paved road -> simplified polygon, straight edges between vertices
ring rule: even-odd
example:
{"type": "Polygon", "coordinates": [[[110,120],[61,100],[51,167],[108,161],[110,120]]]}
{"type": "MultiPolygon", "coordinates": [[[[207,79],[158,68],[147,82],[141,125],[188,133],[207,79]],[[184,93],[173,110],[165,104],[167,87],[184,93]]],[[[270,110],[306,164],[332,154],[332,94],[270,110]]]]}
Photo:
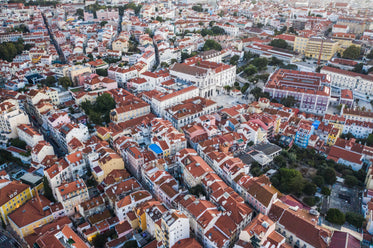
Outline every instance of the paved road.
{"type": "Polygon", "coordinates": [[[66,64],[66,59],[62,51],[62,50],[59,45],[54,38],[54,37],[51,31],[50,30],[49,26],[48,21],[45,16],[43,12],[42,14],[42,18],[43,16],[44,23],[48,31],[49,37],[50,35],[51,42],[55,47],[60,59],[61,63],[66,64]]]}
{"type": "Polygon", "coordinates": [[[153,44],[155,51],[155,56],[156,60],[155,67],[154,65],[155,70],[159,67],[160,63],[159,53],[157,44],[155,42],[153,38],[153,44]]]}

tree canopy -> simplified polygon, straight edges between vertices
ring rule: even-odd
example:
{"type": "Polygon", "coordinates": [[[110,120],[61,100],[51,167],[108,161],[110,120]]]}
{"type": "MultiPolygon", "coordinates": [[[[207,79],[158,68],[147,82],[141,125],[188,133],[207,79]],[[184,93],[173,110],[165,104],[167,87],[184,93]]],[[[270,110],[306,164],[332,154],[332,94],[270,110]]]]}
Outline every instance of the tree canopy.
{"type": "Polygon", "coordinates": [[[282,192],[287,193],[291,193],[300,194],[302,191],[304,187],[304,180],[302,174],[298,171],[294,169],[282,168],[280,168],[278,172],[272,177],[272,181],[275,187],[276,187],[282,192]]]}
{"type": "Polygon", "coordinates": [[[293,96],[287,96],[287,97],[282,99],[281,102],[285,107],[294,107],[296,103],[297,102],[293,96]]]}
{"type": "Polygon", "coordinates": [[[357,228],[361,228],[365,219],[362,215],[355,213],[351,212],[347,212],[345,216],[346,221],[357,228]]]}
{"type": "Polygon", "coordinates": [[[335,224],[342,225],[345,223],[345,215],[338,209],[334,208],[330,208],[327,212],[326,219],[328,221],[335,224]]]}
{"type": "Polygon", "coordinates": [[[206,41],[203,47],[204,52],[205,51],[212,50],[212,49],[214,50],[221,51],[222,49],[221,45],[216,41],[214,40],[209,39],[207,40],[206,41]]]}
{"type": "Polygon", "coordinates": [[[217,26],[212,26],[214,27],[207,29],[209,28],[205,28],[201,30],[201,35],[204,36],[209,35],[213,36],[222,35],[226,34],[225,30],[217,26]]]}
{"type": "Polygon", "coordinates": [[[360,47],[353,45],[350,46],[344,51],[342,56],[343,58],[352,59],[357,59],[360,55],[360,47]]]}
{"type": "Polygon", "coordinates": [[[20,39],[16,42],[4,42],[0,44],[0,59],[5,60],[6,60],[9,62],[13,61],[14,57],[16,57],[16,55],[20,54],[25,50],[27,50],[31,48],[31,45],[27,44],[28,45],[24,45],[24,43],[22,39],[20,39]]]}
{"type": "Polygon", "coordinates": [[[81,106],[85,112],[89,117],[90,121],[91,121],[96,124],[101,125],[104,123],[102,122],[109,123],[110,121],[110,110],[115,109],[116,105],[115,101],[109,93],[103,93],[103,94],[97,97],[96,102],[92,104],[91,102],[87,101],[82,103],[81,106]]]}
{"type": "Polygon", "coordinates": [[[286,49],[288,47],[288,43],[285,40],[281,39],[275,39],[271,41],[270,44],[271,46],[279,48],[286,49]]]}
{"type": "Polygon", "coordinates": [[[203,12],[204,11],[202,6],[203,5],[200,4],[192,6],[192,9],[197,12],[203,12]]]}
{"type": "Polygon", "coordinates": [[[65,77],[67,76],[63,77],[60,77],[58,80],[59,85],[60,85],[66,89],[68,89],[69,86],[70,88],[73,84],[69,77],[65,77]]]}
{"type": "Polygon", "coordinates": [[[257,67],[260,71],[265,69],[266,68],[268,64],[268,60],[265,58],[254,58],[252,62],[251,63],[257,67]]]}

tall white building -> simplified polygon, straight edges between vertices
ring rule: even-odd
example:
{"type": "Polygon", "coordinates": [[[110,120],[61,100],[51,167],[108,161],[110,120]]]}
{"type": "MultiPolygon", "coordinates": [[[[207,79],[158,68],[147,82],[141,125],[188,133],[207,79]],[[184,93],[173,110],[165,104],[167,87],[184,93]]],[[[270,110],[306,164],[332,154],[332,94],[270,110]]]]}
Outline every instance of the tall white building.
{"type": "Polygon", "coordinates": [[[196,97],[199,95],[199,90],[196,86],[191,86],[180,90],[169,93],[170,92],[163,93],[158,91],[154,91],[144,92],[143,97],[144,101],[150,103],[153,110],[157,115],[163,117],[165,114],[165,110],[168,108],[178,104],[182,102],[183,101],[196,97]]]}
{"type": "Polygon", "coordinates": [[[373,95],[373,77],[368,75],[361,74],[350,71],[340,69],[332,67],[324,66],[321,70],[321,72],[329,76],[332,89],[332,91],[338,92],[342,89],[348,89],[353,91],[354,96],[358,96],[358,97],[366,99],[366,95],[373,95]]]}
{"type": "Polygon", "coordinates": [[[40,141],[43,141],[44,139],[42,135],[34,128],[30,125],[24,124],[20,124],[22,125],[17,126],[17,130],[19,138],[20,139],[24,141],[25,141],[28,146],[33,147],[40,141]]]}
{"type": "Polygon", "coordinates": [[[164,213],[163,212],[161,226],[163,233],[163,240],[165,247],[172,247],[180,240],[185,239],[190,237],[190,231],[189,220],[187,216],[185,214],[178,210],[170,210],[164,213]]]}
{"type": "Polygon", "coordinates": [[[177,78],[185,81],[195,83],[193,84],[199,88],[199,95],[202,97],[209,98],[215,96],[218,92],[222,91],[224,86],[233,86],[236,78],[236,67],[231,65],[221,64],[213,62],[196,60],[194,64],[188,64],[184,63],[180,64],[175,64],[170,67],[170,73],[171,77],[177,78]]]}
{"type": "Polygon", "coordinates": [[[24,111],[20,109],[17,101],[12,99],[9,99],[4,101],[0,104],[0,133],[8,138],[16,138],[18,135],[16,127],[21,124],[31,124],[27,115],[24,111]]]}

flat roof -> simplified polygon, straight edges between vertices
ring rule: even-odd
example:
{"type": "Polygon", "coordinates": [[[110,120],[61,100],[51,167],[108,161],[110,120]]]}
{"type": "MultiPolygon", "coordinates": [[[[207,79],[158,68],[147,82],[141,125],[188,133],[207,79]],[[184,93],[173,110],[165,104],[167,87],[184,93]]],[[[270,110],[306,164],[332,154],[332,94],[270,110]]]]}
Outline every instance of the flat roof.
{"type": "Polygon", "coordinates": [[[250,148],[260,151],[261,151],[267,155],[271,155],[272,154],[282,150],[283,149],[279,146],[271,143],[260,143],[250,148]]]}
{"type": "Polygon", "coordinates": [[[30,183],[34,185],[38,183],[44,178],[42,177],[37,175],[31,174],[33,173],[26,172],[21,178],[20,176],[20,180],[26,183],[30,183]]]}

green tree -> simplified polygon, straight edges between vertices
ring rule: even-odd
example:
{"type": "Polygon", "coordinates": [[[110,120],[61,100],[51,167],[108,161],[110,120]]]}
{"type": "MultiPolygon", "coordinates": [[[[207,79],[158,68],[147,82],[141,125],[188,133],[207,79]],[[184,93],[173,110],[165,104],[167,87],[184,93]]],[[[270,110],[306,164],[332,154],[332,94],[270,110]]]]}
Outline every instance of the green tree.
{"type": "Polygon", "coordinates": [[[112,96],[108,93],[103,93],[102,95],[98,96],[94,105],[94,109],[99,112],[102,113],[108,112],[109,111],[115,108],[116,104],[116,103],[112,96]]]}
{"type": "Polygon", "coordinates": [[[316,200],[315,197],[311,196],[308,196],[303,198],[303,202],[309,206],[314,206],[316,204],[316,200]]]}
{"type": "Polygon", "coordinates": [[[107,77],[108,76],[108,72],[107,69],[96,69],[96,74],[99,74],[97,75],[107,77]]]}
{"type": "Polygon", "coordinates": [[[268,93],[264,93],[261,88],[257,87],[253,88],[255,89],[252,89],[250,93],[254,96],[256,100],[257,100],[262,97],[269,98],[269,94],[268,93]]]}
{"type": "Polygon", "coordinates": [[[252,62],[252,64],[256,66],[260,71],[265,69],[266,68],[268,64],[268,60],[265,58],[254,58],[252,62]]]}
{"type": "Polygon", "coordinates": [[[313,183],[315,183],[318,187],[322,187],[324,184],[324,178],[322,176],[318,175],[314,176],[312,179],[313,183]]]}
{"type": "Polygon", "coordinates": [[[361,214],[359,214],[352,212],[347,212],[345,217],[346,221],[357,228],[361,228],[365,219],[361,214]]]}
{"type": "Polygon", "coordinates": [[[344,51],[342,56],[344,57],[342,58],[353,59],[357,59],[360,55],[360,47],[353,45],[350,46],[344,51]]]}
{"type": "Polygon", "coordinates": [[[287,96],[287,97],[282,99],[281,102],[285,107],[294,107],[296,103],[297,102],[293,96],[287,96]]]}
{"type": "Polygon", "coordinates": [[[53,195],[52,190],[49,183],[47,178],[44,176],[43,180],[44,192],[44,196],[49,200],[53,202],[55,202],[55,199],[53,195]]]}
{"type": "Polygon", "coordinates": [[[345,215],[338,209],[334,208],[330,208],[327,212],[326,216],[326,220],[330,222],[335,224],[342,225],[345,223],[345,215]]]}
{"type": "Polygon", "coordinates": [[[162,68],[168,68],[169,66],[167,62],[163,62],[160,64],[162,68]]]}
{"type": "Polygon", "coordinates": [[[282,192],[287,193],[294,193],[299,195],[302,191],[304,186],[304,180],[302,174],[298,171],[294,169],[282,168],[280,168],[278,172],[271,178],[276,178],[277,180],[276,184],[277,183],[279,185],[275,185],[275,182],[273,182],[274,186],[279,188],[278,189],[282,192]]]}
{"type": "Polygon", "coordinates": [[[137,241],[135,240],[129,240],[125,242],[122,248],[137,248],[138,246],[137,241]]]}
{"type": "Polygon", "coordinates": [[[197,185],[191,188],[190,188],[189,192],[194,195],[196,196],[205,195],[206,195],[206,194],[202,185],[201,184],[197,184],[197,185]]]}
{"type": "Polygon", "coordinates": [[[27,145],[26,142],[18,138],[13,138],[15,139],[10,139],[9,142],[11,146],[14,146],[19,148],[25,150],[27,145]]]}
{"type": "Polygon", "coordinates": [[[229,63],[232,65],[237,65],[238,62],[240,57],[237,55],[233,55],[235,56],[232,56],[229,63]]]}
{"type": "Polygon", "coordinates": [[[55,85],[55,84],[57,81],[55,77],[53,76],[47,76],[45,80],[45,84],[50,87],[55,85]]]}
{"type": "Polygon", "coordinates": [[[270,44],[271,46],[279,48],[286,49],[288,47],[288,43],[285,40],[281,39],[275,39],[271,41],[270,44]]]}
{"type": "Polygon", "coordinates": [[[78,10],[77,8],[76,15],[78,15],[78,19],[83,20],[84,20],[84,10],[80,8],[78,10]]]}
{"type": "Polygon", "coordinates": [[[334,169],[329,167],[323,170],[322,175],[324,179],[327,184],[332,185],[336,182],[336,173],[334,169]]]}
{"type": "Polygon", "coordinates": [[[58,84],[65,88],[66,89],[68,89],[69,86],[70,88],[73,84],[69,77],[63,76],[65,77],[60,77],[58,80],[58,84]]]}
{"type": "MultiPolygon", "coordinates": [[[[290,27],[288,30],[289,33],[297,34],[297,33],[294,28],[295,27],[290,27]]],[[[295,18],[296,20],[296,17],[295,18]]]]}
{"type": "Polygon", "coordinates": [[[305,184],[303,189],[303,193],[305,193],[307,195],[312,196],[316,193],[317,189],[317,186],[313,183],[308,182],[308,183],[305,184]]]}
{"type": "Polygon", "coordinates": [[[201,4],[196,5],[192,6],[192,9],[197,12],[203,12],[203,9],[201,4]]]}
{"type": "Polygon", "coordinates": [[[356,64],[353,69],[352,71],[358,73],[363,73],[364,72],[363,69],[364,64],[362,63],[358,63],[360,64],[356,64]]]}
{"type": "Polygon", "coordinates": [[[370,134],[369,135],[366,140],[366,145],[368,146],[372,146],[373,144],[373,134],[372,133],[370,134]]]}
{"type": "Polygon", "coordinates": [[[222,49],[221,45],[216,41],[215,40],[207,39],[203,47],[203,51],[214,50],[221,51],[222,49]]]}
{"type": "Polygon", "coordinates": [[[245,83],[243,87],[242,85],[241,91],[243,95],[245,92],[246,92],[250,85],[247,83],[245,83]]]}
{"type": "Polygon", "coordinates": [[[321,194],[326,195],[324,196],[329,196],[331,193],[331,191],[328,187],[324,186],[323,186],[321,190],[321,194]]]}
{"type": "Polygon", "coordinates": [[[222,35],[226,34],[225,30],[222,28],[217,26],[213,26],[211,29],[211,30],[214,36],[215,35],[222,35]]]}
{"type": "Polygon", "coordinates": [[[352,175],[347,175],[345,178],[344,183],[349,187],[353,187],[359,184],[359,180],[354,176],[352,175]]]}
{"type": "Polygon", "coordinates": [[[163,18],[161,16],[158,16],[157,15],[156,20],[160,22],[164,22],[163,18]]]}
{"type": "Polygon", "coordinates": [[[4,42],[0,44],[0,59],[5,60],[6,60],[9,62],[13,61],[14,57],[17,55],[22,53],[22,51],[27,50],[32,46],[30,45],[24,45],[24,43],[22,39],[20,39],[16,42],[4,42]]]}
{"type": "Polygon", "coordinates": [[[227,85],[226,84],[223,88],[228,92],[230,92],[232,88],[231,86],[227,85]]]}
{"type": "Polygon", "coordinates": [[[253,54],[249,51],[245,52],[244,53],[243,59],[246,61],[247,61],[254,57],[254,54],[253,54]]]}
{"type": "Polygon", "coordinates": [[[251,76],[257,73],[258,72],[257,67],[251,64],[249,66],[244,69],[244,73],[248,76],[251,76]]]}
{"type": "Polygon", "coordinates": [[[105,21],[101,21],[100,24],[101,27],[104,27],[108,22],[104,20],[105,21]]]}

